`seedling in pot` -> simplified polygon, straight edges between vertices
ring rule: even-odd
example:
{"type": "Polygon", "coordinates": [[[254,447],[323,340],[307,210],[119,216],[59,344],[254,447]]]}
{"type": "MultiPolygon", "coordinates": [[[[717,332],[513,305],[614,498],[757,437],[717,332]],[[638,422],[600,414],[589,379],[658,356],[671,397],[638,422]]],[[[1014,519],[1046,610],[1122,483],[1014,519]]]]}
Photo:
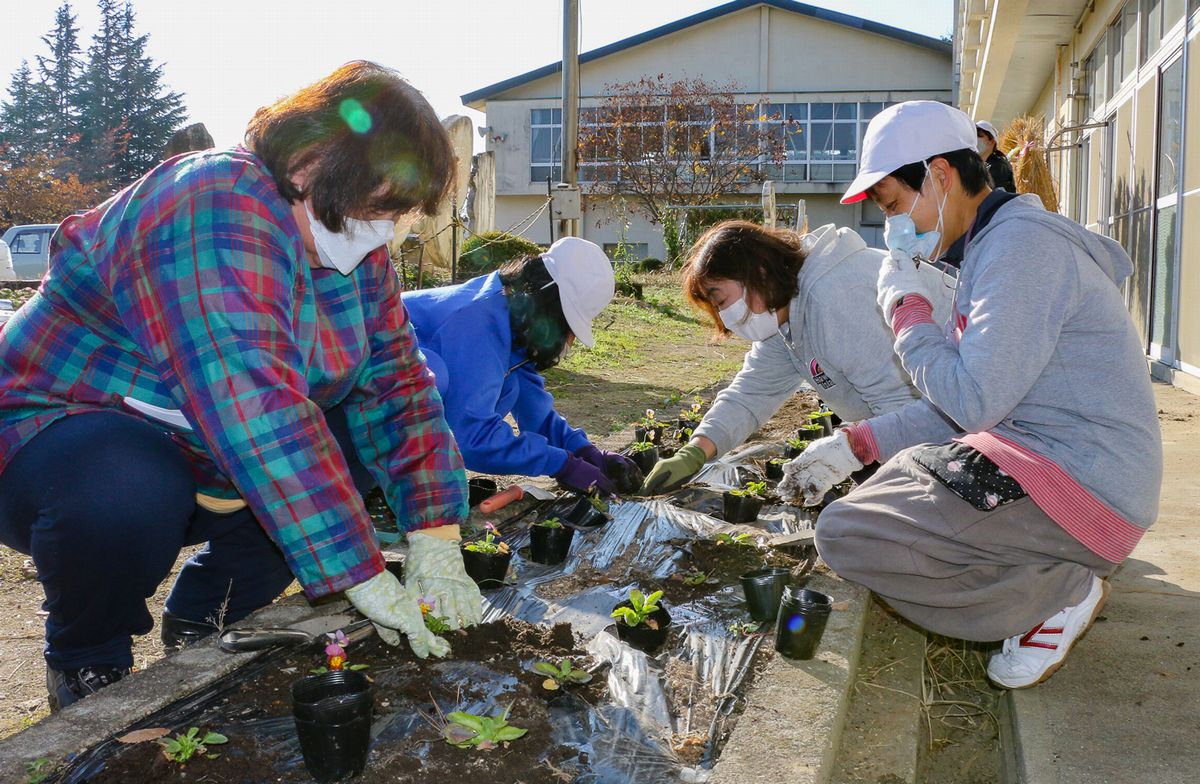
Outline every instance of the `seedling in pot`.
{"type": "Polygon", "coordinates": [[[731,524],[736,524],[753,522],[757,517],[763,503],[763,496],[766,490],[766,482],[749,481],[743,487],[727,491],[723,495],[725,521],[731,524]]]}
{"type": "Polygon", "coordinates": [[[509,554],[508,545],[500,539],[497,529],[493,523],[489,522],[485,524],[485,535],[483,539],[471,542],[462,547],[466,550],[486,555],[509,554]]]}
{"type": "Polygon", "coordinates": [[[214,732],[208,732],[201,736],[198,727],[192,727],[185,733],[179,733],[173,738],[162,738],[157,741],[163,748],[164,757],[181,765],[185,764],[197,754],[208,756],[211,760],[220,755],[207,754],[207,746],[226,744],[228,740],[227,736],[214,732]]]}
{"type": "Polygon", "coordinates": [[[734,636],[743,637],[747,637],[752,636],[758,633],[760,628],[760,624],[752,621],[745,621],[741,622],[736,622],[730,625],[729,630],[734,636]]]}
{"type": "Polygon", "coordinates": [[[501,715],[493,717],[481,716],[456,710],[446,715],[442,733],[447,742],[461,749],[474,748],[482,751],[491,750],[525,735],[528,730],[507,724],[507,719],[511,706],[511,702],[501,715]]]}
{"type": "Polygon", "coordinates": [[[816,423],[801,425],[798,429],[797,436],[803,439],[811,441],[821,438],[825,435],[825,430],[822,424],[816,423]]]}
{"type": "Polygon", "coordinates": [[[655,444],[649,441],[637,441],[632,444],[630,448],[630,458],[645,475],[650,473],[659,459],[659,453],[655,444]]]}
{"type": "Polygon", "coordinates": [[[662,591],[656,591],[646,596],[639,589],[630,589],[629,598],[613,609],[611,616],[615,619],[618,636],[621,640],[647,653],[652,653],[662,646],[667,637],[671,621],[669,613],[657,603],[662,598],[662,591]]]}
{"type": "Polygon", "coordinates": [[[767,461],[765,465],[765,473],[768,480],[782,480],[784,472],[784,466],[788,461],[782,458],[774,458],[767,461]]]}
{"type": "Polygon", "coordinates": [[[732,534],[723,532],[717,534],[713,537],[715,542],[719,545],[736,545],[753,546],[754,543],[749,533],[738,533],[732,534]]]}
{"type": "Polygon", "coordinates": [[[682,427],[677,432],[678,440],[680,444],[687,444],[690,440],[694,432],[693,428],[689,427],[682,427]]]}
{"type": "Polygon", "coordinates": [[[554,565],[563,561],[569,552],[575,529],[565,527],[559,517],[555,516],[534,522],[530,530],[530,557],[533,561],[547,565],[554,565]]]}
{"type": "Polygon", "coordinates": [[[804,450],[808,448],[810,441],[798,437],[786,439],[785,458],[794,458],[802,454],[804,450]]]}
{"type": "Polygon", "coordinates": [[[569,685],[589,683],[593,677],[585,670],[574,668],[570,659],[564,659],[559,667],[548,661],[539,661],[534,664],[532,670],[547,677],[542,683],[542,687],[547,690],[553,691],[569,685]]]}
{"type": "Polygon", "coordinates": [[[658,601],[664,593],[660,590],[647,595],[638,589],[631,589],[628,598],[628,606],[620,606],[613,610],[610,616],[630,627],[633,627],[644,624],[653,630],[658,628],[656,620],[651,617],[659,608],[658,601]]]}
{"type": "Polygon", "coordinates": [[[665,424],[657,420],[653,409],[646,409],[645,416],[639,420],[635,429],[635,436],[638,441],[648,441],[656,444],[660,444],[662,440],[662,433],[667,428],[665,424]]]}
{"type": "Polygon", "coordinates": [[[426,628],[435,635],[442,635],[452,630],[447,616],[440,616],[436,614],[436,597],[429,595],[423,595],[418,598],[418,604],[421,611],[426,628]]]}
{"type": "Polygon", "coordinates": [[[552,517],[536,521],[532,525],[549,529],[559,529],[563,528],[561,520],[557,517],[552,517]]]}
{"type": "Polygon", "coordinates": [[[462,546],[463,563],[468,575],[482,588],[494,588],[502,586],[507,573],[512,554],[507,544],[501,540],[493,523],[489,522],[485,524],[486,533],[483,539],[470,542],[462,546]]]}

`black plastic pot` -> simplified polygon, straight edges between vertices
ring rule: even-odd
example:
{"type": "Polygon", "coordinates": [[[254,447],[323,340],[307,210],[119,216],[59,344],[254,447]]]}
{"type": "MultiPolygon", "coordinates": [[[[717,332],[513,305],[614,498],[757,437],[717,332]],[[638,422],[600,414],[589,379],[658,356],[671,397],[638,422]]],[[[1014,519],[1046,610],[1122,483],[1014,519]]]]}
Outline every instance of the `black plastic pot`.
{"type": "Polygon", "coordinates": [[[567,522],[575,526],[588,528],[600,526],[608,522],[609,518],[593,506],[589,498],[581,496],[559,516],[567,522]]]}
{"type": "Polygon", "coordinates": [[[385,560],[385,568],[395,576],[402,584],[404,580],[404,562],[399,560],[385,560]]]}
{"type": "Polygon", "coordinates": [[[789,444],[785,446],[785,458],[789,459],[793,459],[801,455],[807,447],[799,447],[789,444]]]}
{"type": "Polygon", "coordinates": [[[636,441],[646,441],[658,445],[662,443],[663,426],[648,429],[642,426],[636,426],[634,432],[636,441]]]}
{"type": "Polygon", "coordinates": [[[565,527],[552,528],[535,524],[530,527],[530,535],[531,541],[530,556],[533,561],[547,565],[554,565],[562,562],[567,556],[575,532],[573,528],[565,527]]]}
{"type": "Polygon", "coordinates": [[[724,510],[724,521],[731,524],[748,523],[755,521],[763,504],[763,499],[752,496],[738,496],[728,492],[723,492],[724,510]]]}
{"type": "Polygon", "coordinates": [[[776,649],[784,656],[791,659],[805,660],[812,659],[816,652],[832,608],[833,599],[829,595],[809,590],[790,584],[784,590],[776,627],[776,649]]]}
{"type": "Polygon", "coordinates": [[[797,431],[797,437],[803,440],[809,441],[813,441],[826,436],[824,425],[817,423],[813,423],[800,426],[797,431]]]}
{"type": "Polygon", "coordinates": [[[783,592],[791,573],[789,569],[777,567],[769,567],[743,574],[740,579],[751,616],[756,621],[774,623],[778,615],[783,592]]]}
{"type": "Polygon", "coordinates": [[[780,480],[783,478],[784,470],[784,463],[780,462],[779,463],[768,461],[765,465],[765,475],[768,480],[780,480]]]}
{"type": "Polygon", "coordinates": [[[643,474],[648,475],[653,469],[659,458],[659,452],[657,448],[653,448],[637,452],[631,452],[629,455],[630,459],[636,464],[643,474]]]}
{"type": "Polygon", "coordinates": [[[842,424],[842,420],[835,412],[823,407],[821,410],[828,413],[831,426],[835,429],[842,424]]]}
{"type": "Polygon", "coordinates": [[[474,508],[483,501],[495,494],[498,490],[495,480],[479,477],[468,480],[469,507],[474,508]]]}
{"type": "Polygon", "coordinates": [[[306,768],[312,777],[323,784],[342,781],[359,775],[365,767],[368,755],[373,708],[371,684],[359,671],[335,671],[328,673],[304,678],[292,685],[294,722],[306,768]]]}
{"type": "Polygon", "coordinates": [[[823,434],[826,436],[833,435],[834,427],[831,420],[833,412],[821,411],[809,415],[810,424],[818,424],[822,426],[823,434]]]}
{"type": "Polygon", "coordinates": [[[497,588],[503,586],[512,556],[512,552],[502,553],[483,553],[467,549],[463,546],[462,553],[464,566],[467,573],[481,589],[497,588]]]}
{"type": "MultiPolygon", "coordinates": [[[[650,627],[646,622],[633,627],[629,626],[622,620],[616,620],[616,626],[619,639],[633,647],[646,653],[653,653],[661,647],[669,634],[671,619],[666,609],[660,604],[658,609],[648,617],[647,621],[654,621],[655,628],[650,627]]],[[[616,605],[614,609],[621,607],[631,607],[630,603],[626,600],[616,605]]]]}

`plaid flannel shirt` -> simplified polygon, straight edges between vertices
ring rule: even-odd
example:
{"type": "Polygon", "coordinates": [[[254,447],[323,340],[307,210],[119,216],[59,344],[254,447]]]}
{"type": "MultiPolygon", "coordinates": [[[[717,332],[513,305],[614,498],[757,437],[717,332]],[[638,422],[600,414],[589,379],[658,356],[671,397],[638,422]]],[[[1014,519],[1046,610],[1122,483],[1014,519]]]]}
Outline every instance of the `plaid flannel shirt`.
{"type": "Polygon", "coordinates": [[[172,158],[95,210],[66,220],[53,238],[50,267],[38,292],[0,332],[0,472],[20,447],[64,415],[112,409],[141,417],[123,404],[124,397],[183,412],[194,430],[172,430],[171,436],[191,460],[199,492],[226,498],[241,496],[280,549],[308,595],[314,597],[342,590],[382,571],[383,562],[369,517],[322,411],[343,403],[358,456],[380,482],[403,530],[459,523],[466,517],[465,471],[443,414],[442,402],[420,356],[386,249],[376,250],[348,277],[334,270],[310,268],[297,225],[262,161],[239,147],[172,158]]]}

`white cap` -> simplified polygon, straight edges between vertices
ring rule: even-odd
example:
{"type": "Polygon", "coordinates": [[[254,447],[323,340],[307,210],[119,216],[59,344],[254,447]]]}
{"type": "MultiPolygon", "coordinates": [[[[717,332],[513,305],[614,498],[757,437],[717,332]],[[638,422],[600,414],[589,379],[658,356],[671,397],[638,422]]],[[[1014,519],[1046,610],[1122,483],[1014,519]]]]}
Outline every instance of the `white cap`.
{"type": "Polygon", "coordinates": [[[977,142],[975,126],[963,111],[936,101],[908,101],[885,108],[870,121],[864,136],[859,172],[841,199],[842,204],[856,203],[866,198],[866,191],[885,177],[905,165],[924,161],[936,155],[962,149],[976,149],[977,142]]]}
{"type": "Polygon", "coordinates": [[[989,134],[994,142],[999,140],[999,133],[993,124],[986,120],[980,120],[975,123],[977,129],[982,130],[989,134]]]}
{"type": "Polygon", "coordinates": [[[590,349],[594,344],[591,322],[611,301],[615,293],[615,280],[612,264],[600,247],[589,241],[574,237],[563,237],[555,242],[541,256],[548,272],[557,285],[565,319],[577,339],[590,349]]]}

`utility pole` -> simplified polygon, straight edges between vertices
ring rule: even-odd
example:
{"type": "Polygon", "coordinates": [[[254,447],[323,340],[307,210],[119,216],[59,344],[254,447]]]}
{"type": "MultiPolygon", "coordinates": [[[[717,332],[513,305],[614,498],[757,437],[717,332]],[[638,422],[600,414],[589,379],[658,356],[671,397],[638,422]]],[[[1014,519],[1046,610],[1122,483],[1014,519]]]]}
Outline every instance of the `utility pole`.
{"type": "MultiPolygon", "coordinates": [[[[563,0],[563,24],[562,93],[562,142],[561,149],[562,181],[577,188],[578,182],[577,161],[579,98],[579,69],[578,58],[579,36],[579,0],[563,0]]],[[[578,220],[566,219],[560,221],[559,236],[578,236],[578,220]]]]}

